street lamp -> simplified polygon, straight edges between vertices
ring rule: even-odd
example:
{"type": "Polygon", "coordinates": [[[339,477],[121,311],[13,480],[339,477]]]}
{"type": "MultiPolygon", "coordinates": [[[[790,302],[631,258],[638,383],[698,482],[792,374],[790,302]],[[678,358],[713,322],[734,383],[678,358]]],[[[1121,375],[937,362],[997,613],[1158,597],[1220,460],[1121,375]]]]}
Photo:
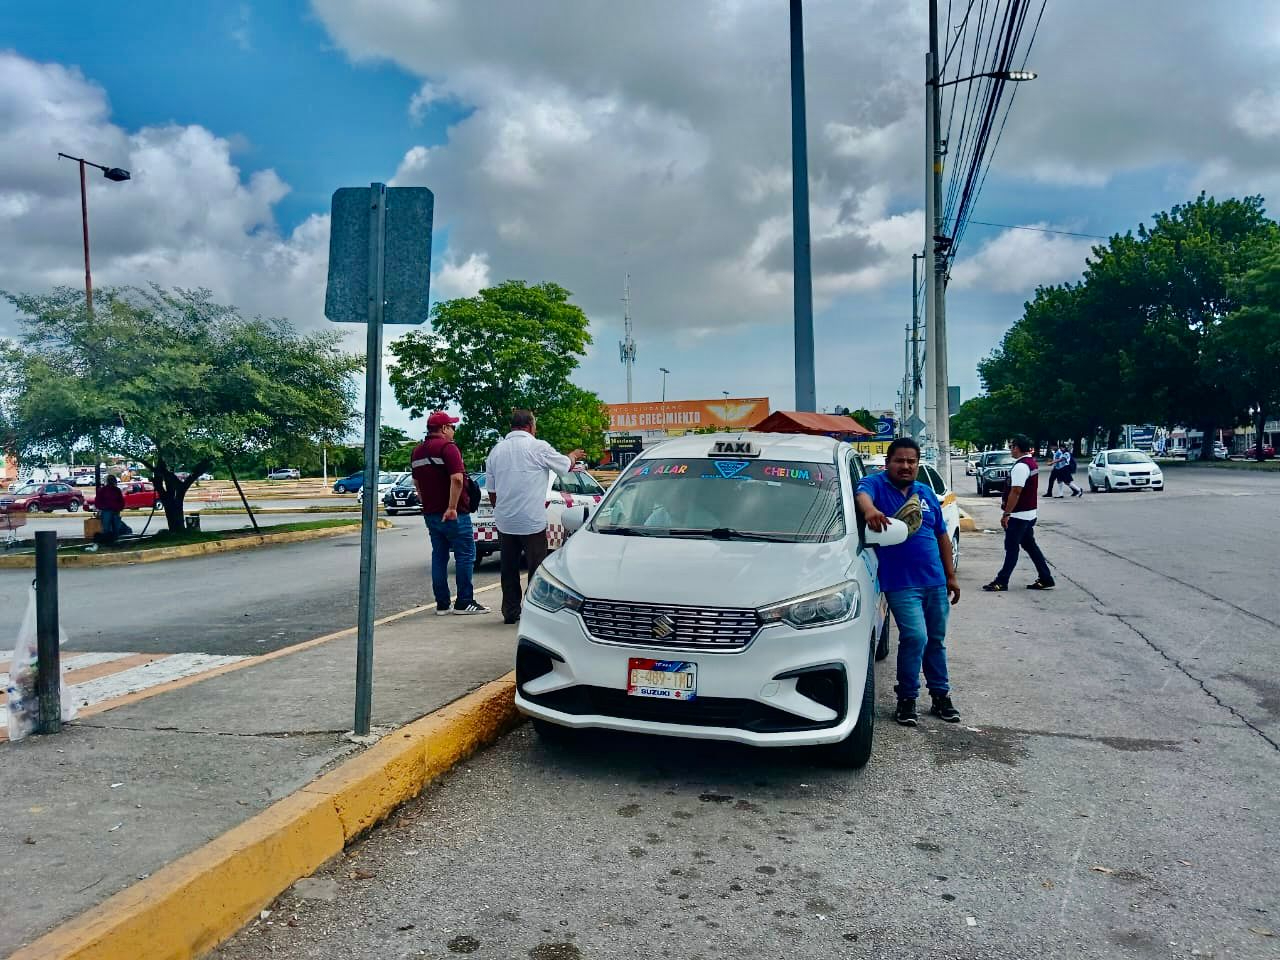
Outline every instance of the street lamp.
{"type": "Polygon", "coordinates": [[[722,415],[724,419],[724,426],[727,431],[729,426],[727,411],[727,402],[729,395],[729,391],[721,391],[723,397],[725,402],[722,406],[722,415]]]}
{"type": "Polygon", "coordinates": [[[661,404],[660,413],[661,411],[663,431],[665,435],[667,429],[665,405],[665,397],[667,376],[670,372],[669,368],[661,367],[659,368],[663,375],[662,385],[661,404]]]}
{"type": "Polygon", "coordinates": [[[1023,82],[1036,79],[1038,75],[1035,71],[1015,70],[1007,70],[1005,71],[992,71],[980,73],[936,84],[939,88],[980,78],[990,78],[1013,82],[1023,82]]]}
{"type": "Polygon", "coordinates": [[[86,305],[89,312],[93,310],[87,206],[86,166],[91,166],[102,171],[105,178],[114,182],[123,182],[131,179],[131,175],[128,171],[118,167],[108,167],[60,152],[57,156],[75,161],[79,164],[85,274],[86,305]]]}

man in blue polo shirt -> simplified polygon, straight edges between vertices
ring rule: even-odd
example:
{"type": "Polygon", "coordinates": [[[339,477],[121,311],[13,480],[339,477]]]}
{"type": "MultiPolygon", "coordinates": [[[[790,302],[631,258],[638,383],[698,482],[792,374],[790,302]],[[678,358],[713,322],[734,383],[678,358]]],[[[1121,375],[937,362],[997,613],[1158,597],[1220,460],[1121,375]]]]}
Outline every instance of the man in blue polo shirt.
{"type": "Polygon", "coordinates": [[[947,722],[960,722],[960,713],[951,700],[945,646],[949,606],[959,602],[960,590],[954,568],[951,543],[936,495],[929,487],[916,481],[920,460],[920,446],[908,437],[892,441],[886,454],[886,470],[860,480],[855,497],[868,527],[877,532],[885,529],[891,516],[906,521],[911,534],[899,545],[878,547],[880,587],[886,596],[900,632],[897,661],[897,705],[894,716],[899,725],[918,725],[916,704],[922,668],[933,703],[929,712],[947,722]]]}

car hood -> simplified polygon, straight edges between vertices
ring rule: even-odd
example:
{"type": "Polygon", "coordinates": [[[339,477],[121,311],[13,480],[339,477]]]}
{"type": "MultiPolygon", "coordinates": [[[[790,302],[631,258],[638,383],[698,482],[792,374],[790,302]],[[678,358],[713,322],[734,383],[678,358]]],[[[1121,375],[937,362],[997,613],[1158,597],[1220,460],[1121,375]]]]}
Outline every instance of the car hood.
{"type": "Polygon", "coordinates": [[[547,572],[588,598],[732,607],[758,607],[842,582],[855,559],[850,537],[826,543],[777,544],[740,541],[665,538],[600,534],[583,528],[546,561],[547,572]]]}

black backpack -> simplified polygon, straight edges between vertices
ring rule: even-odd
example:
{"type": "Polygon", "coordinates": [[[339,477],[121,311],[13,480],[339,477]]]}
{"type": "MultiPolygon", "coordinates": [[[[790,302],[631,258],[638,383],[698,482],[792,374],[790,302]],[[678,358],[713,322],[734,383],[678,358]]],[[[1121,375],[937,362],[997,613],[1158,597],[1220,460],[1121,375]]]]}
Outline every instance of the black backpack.
{"type": "Polygon", "coordinates": [[[464,489],[469,505],[467,512],[474,513],[478,510],[481,503],[482,493],[481,488],[472,475],[466,473],[464,481],[464,489]]]}

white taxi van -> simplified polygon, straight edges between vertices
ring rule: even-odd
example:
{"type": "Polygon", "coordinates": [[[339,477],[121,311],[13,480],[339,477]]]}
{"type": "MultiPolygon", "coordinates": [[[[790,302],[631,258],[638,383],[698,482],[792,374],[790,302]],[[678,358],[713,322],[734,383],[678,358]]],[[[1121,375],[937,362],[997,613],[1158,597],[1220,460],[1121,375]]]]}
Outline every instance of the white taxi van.
{"type": "Polygon", "coordinates": [[[564,524],[581,528],[541,566],[529,588],[518,631],[516,704],[544,737],[562,736],[565,728],[597,728],[779,747],[826,745],[838,765],[861,768],[870,757],[874,719],[873,651],[889,620],[877,586],[877,559],[866,538],[892,544],[906,538],[905,524],[878,535],[859,530],[853,494],[864,467],[851,447],[830,437],[745,433],[687,436],[650,448],[629,464],[592,516],[566,510],[564,524]]]}

